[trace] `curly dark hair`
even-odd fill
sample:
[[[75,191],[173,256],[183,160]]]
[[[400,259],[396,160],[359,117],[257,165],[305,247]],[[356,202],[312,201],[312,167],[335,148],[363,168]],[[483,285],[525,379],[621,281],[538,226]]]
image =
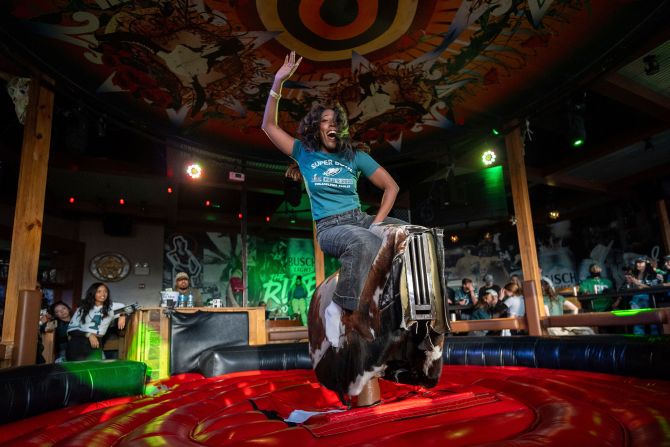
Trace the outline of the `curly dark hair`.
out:
[[[101,286],[104,286],[107,290],[107,298],[103,304],[102,313],[103,318],[108,316],[112,306],[112,302],[111,295],[110,291],[107,285],[101,282],[96,282],[91,285],[87,290],[84,299],[82,300],[81,307],[82,311],[80,316],[80,320],[82,324],[83,324],[86,317],[90,311],[95,305],[95,297],[97,289]]]
[[[322,113],[329,109],[334,110],[338,137],[337,147],[339,155],[350,161],[354,159],[355,152],[351,142],[348,120],[346,112],[342,106],[338,103],[330,105],[323,105],[316,102],[306,116],[300,122],[298,130],[299,139],[303,143],[307,150],[314,151],[318,151],[321,144],[319,132]]]

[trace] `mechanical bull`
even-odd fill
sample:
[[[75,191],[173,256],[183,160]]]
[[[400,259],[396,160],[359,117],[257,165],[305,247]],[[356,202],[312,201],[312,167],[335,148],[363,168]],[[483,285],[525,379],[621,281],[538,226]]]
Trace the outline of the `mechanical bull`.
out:
[[[351,405],[351,398],[355,396],[359,406],[374,404],[379,401],[378,377],[402,383],[431,387],[437,383],[442,370],[442,351],[445,333],[449,331],[446,294],[443,271],[444,265],[444,253],[441,230],[408,225],[386,225],[383,229],[383,241],[379,252],[373,263],[361,294],[358,309],[352,312],[343,311],[332,299],[338,279],[338,272],[330,276],[316,289],[310,305],[308,329],[310,354],[316,376],[323,385],[337,393],[344,404]]]

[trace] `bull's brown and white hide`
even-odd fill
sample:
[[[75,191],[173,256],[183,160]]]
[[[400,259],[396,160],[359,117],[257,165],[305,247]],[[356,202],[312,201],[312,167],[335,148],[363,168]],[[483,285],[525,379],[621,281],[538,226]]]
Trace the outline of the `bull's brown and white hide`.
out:
[[[442,369],[442,349],[445,336],[434,331],[428,321],[417,322],[408,329],[404,326],[398,287],[402,266],[402,257],[407,241],[407,232],[399,225],[384,226],[384,235],[381,248],[370,270],[361,295],[358,309],[351,313],[345,312],[332,301],[338,278],[337,272],[325,280],[316,290],[309,309],[309,341],[312,364],[318,379],[323,385],[337,393],[342,401],[347,402],[346,396],[357,396],[368,381],[375,376],[403,383],[432,387],[437,383]]]

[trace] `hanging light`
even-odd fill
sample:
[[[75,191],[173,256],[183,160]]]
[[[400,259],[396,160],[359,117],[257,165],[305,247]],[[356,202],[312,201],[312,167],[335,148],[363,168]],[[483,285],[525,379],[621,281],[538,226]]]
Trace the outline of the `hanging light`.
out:
[[[586,93],[583,96],[574,100],[569,104],[568,121],[568,140],[571,146],[576,148],[583,146],[586,141],[586,132],[584,116],[586,106],[585,103]]]
[[[453,233],[450,237],[450,241],[453,243],[457,243],[459,240],[459,239],[458,235],[454,234]]]
[[[559,219],[560,215],[560,213],[558,210],[554,209],[555,210],[550,210],[548,214],[550,219],[555,220]]]

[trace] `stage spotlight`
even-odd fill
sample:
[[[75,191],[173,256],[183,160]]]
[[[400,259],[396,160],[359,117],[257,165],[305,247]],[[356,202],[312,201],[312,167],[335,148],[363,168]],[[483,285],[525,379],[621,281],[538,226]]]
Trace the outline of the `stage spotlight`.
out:
[[[494,136],[498,136],[500,135],[500,131],[498,129],[494,128],[491,131]]]
[[[70,197],[69,199],[69,203],[72,204],[76,203],[75,202],[75,197]]]
[[[482,162],[485,166],[489,166],[495,163],[496,159],[496,155],[494,151],[492,150],[486,150],[482,155],[481,160],[482,158]]]
[[[460,240],[459,239],[458,235],[454,234],[450,236],[450,239],[452,243],[456,243]]]
[[[201,177],[202,175],[202,168],[199,164],[195,163],[190,165],[186,168],[186,173],[193,179],[197,179]]]
[[[549,218],[553,220],[555,220],[559,219],[560,215],[559,211],[555,209],[550,211],[549,212]]]

